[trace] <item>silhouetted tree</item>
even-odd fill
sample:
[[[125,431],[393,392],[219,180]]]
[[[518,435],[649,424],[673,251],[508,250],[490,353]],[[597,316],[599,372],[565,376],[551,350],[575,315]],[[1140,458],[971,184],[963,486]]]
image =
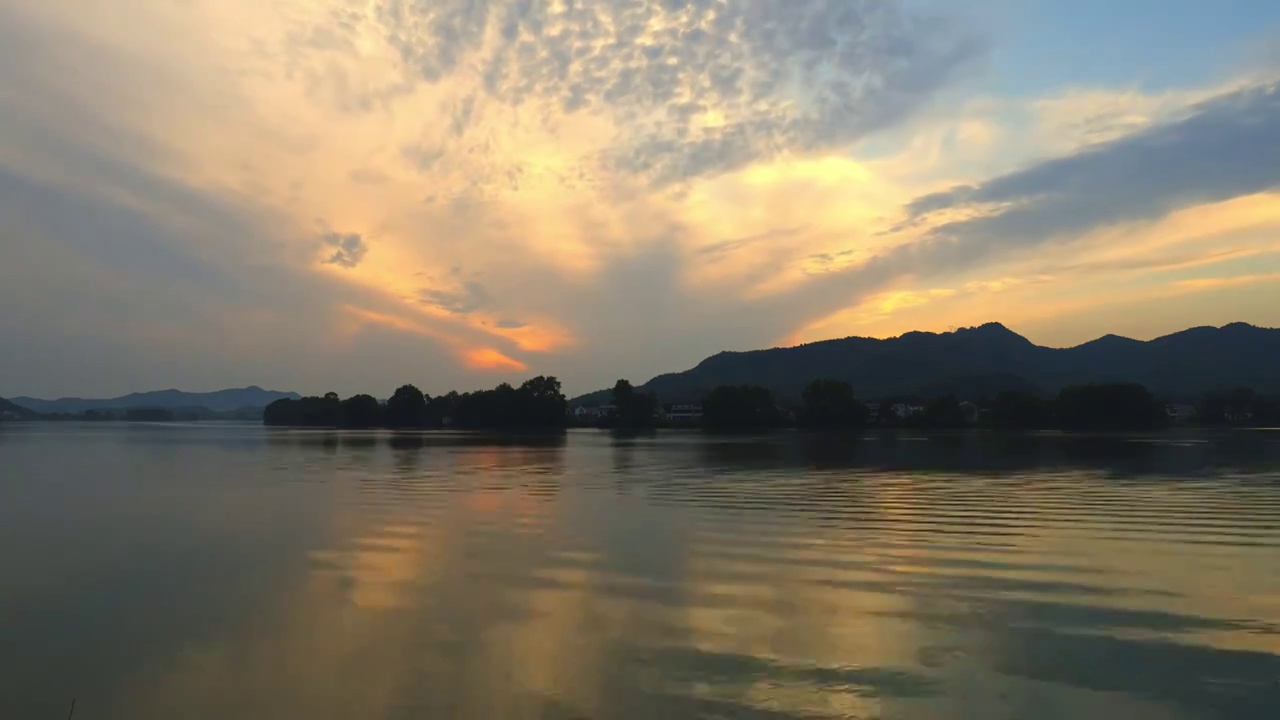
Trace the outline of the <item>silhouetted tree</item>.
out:
[[[518,389],[505,382],[492,390],[458,394],[449,411],[455,426],[472,429],[548,429],[563,428],[567,423],[567,401],[561,391],[560,382],[554,377],[539,376],[526,381]]]
[[[1259,396],[1255,405],[1254,424],[1258,426],[1273,427],[1280,426],[1280,397],[1272,396]]]
[[[611,392],[612,403],[619,408],[623,407],[633,399],[635,393],[633,385],[627,379],[618,379]]]
[[[1053,420],[1051,404],[1037,396],[1022,391],[1005,391],[998,394],[989,407],[990,423],[996,427],[1006,429],[1042,429],[1050,426]]]
[[[764,387],[748,385],[740,386],[722,386],[713,390],[703,401],[703,426],[712,429],[757,429],[779,427],[782,423],[782,417],[770,391]]]
[[[924,412],[914,420],[917,425],[934,428],[956,428],[963,427],[966,423],[965,417],[959,401],[954,395],[946,395],[933,399],[924,406]]]
[[[1104,430],[1145,429],[1159,426],[1167,422],[1168,418],[1163,405],[1141,384],[1117,383],[1068,387],[1061,390],[1056,403],[1056,424],[1065,429],[1089,429]]]
[[[409,428],[422,427],[426,424],[427,414],[427,400],[423,393],[413,385],[404,385],[397,389],[388,400],[385,410],[385,421],[387,426],[393,428]]]
[[[606,419],[606,424],[618,427],[633,428],[652,427],[655,423],[655,415],[658,405],[656,394],[637,392],[629,381],[621,379],[616,382],[612,392],[612,402],[616,409],[615,417]]]
[[[1239,417],[1246,418],[1255,414],[1255,406],[1259,400],[1258,395],[1253,389],[1240,387],[1234,390],[1229,394],[1227,399],[1229,412]]]
[[[459,395],[453,410],[453,423],[456,427],[472,429],[485,428],[495,411],[497,390],[488,391],[464,392]]]
[[[1203,424],[1216,425],[1233,425],[1272,426],[1280,424],[1280,398],[1265,396],[1250,388],[1238,388],[1228,393],[1215,392],[1207,394],[1197,408],[1197,420]]]
[[[1196,417],[1199,422],[1210,425],[1226,423],[1227,407],[1227,399],[1223,393],[1212,392],[1205,395],[1197,406],[1196,411]]]
[[[516,391],[509,383],[503,383],[492,390],[485,390],[462,394],[459,399],[455,417],[455,424],[460,427],[474,429],[497,429],[514,427],[520,424],[517,417],[519,410],[515,407]]]
[[[358,394],[341,402],[341,423],[343,427],[354,428],[367,428],[380,426],[383,421],[382,407],[374,397],[366,394]]]
[[[263,421],[264,425],[273,426],[286,426],[291,424],[291,420],[296,417],[295,400],[283,398],[272,402],[267,405],[263,412]]]
[[[427,399],[427,425],[433,427],[452,423],[456,417],[460,396],[456,391],[451,391],[447,394]]]
[[[310,396],[295,400],[291,399],[282,399],[274,401],[265,408],[263,415],[264,425],[303,427],[337,427],[341,420],[341,404],[335,393],[330,393],[325,397]]]
[[[802,426],[813,428],[844,428],[860,426],[865,423],[866,410],[864,405],[857,400],[850,384],[838,380],[821,379],[812,381],[802,392],[802,405],[798,418]]]
[[[518,402],[523,412],[521,418],[525,427],[538,428],[551,428],[564,427],[567,423],[567,400],[561,390],[561,382],[554,376],[538,376],[523,383],[518,391]]]
[[[887,427],[895,426],[901,421],[895,409],[895,403],[891,400],[884,400],[879,403],[876,415],[877,424]]]

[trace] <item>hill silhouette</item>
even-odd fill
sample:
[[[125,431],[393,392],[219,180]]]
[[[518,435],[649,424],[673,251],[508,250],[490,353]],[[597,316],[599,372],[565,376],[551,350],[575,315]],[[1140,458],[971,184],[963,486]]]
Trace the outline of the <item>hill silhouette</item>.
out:
[[[238,389],[229,389],[206,393],[190,393],[173,389],[160,391],[133,393],[121,397],[106,399],[63,398],[55,400],[48,400],[26,397],[17,397],[10,399],[14,404],[42,414],[61,413],[81,413],[92,410],[99,411],[136,409],[141,408],[181,410],[196,408],[217,412],[228,412],[251,408],[260,409],[281,398],[297,399],[301,396],[296,393],[265,390],[257,386]]]
[[[18,419],[32,419],[38,414],[27,408],[17,405],[10,401],[0,397],[0,419],[11,417]]]
[[[718,385],[764,385],[781,398],[797,398],[807,383],[821,377],[851,382],[861,399],[879,399],[901,395],[979,397],[1010,389],[1051,394],[1066,386],[1105,382],[1137,382],[1163,397],[1191,399],[1213,391],[1245,386],[1269,393],[1280,392],[1280,330],[1235,323],[1219,328],[1201,326],[1145,342],[1111,334],[1072,348],[1040,347],[997,322],[946,333],[912,332],[890,339],[853,337],[811,343],[794,347],[715,354],[688,371],[659,375],[636,389],[655,393],[665,402],[697,401]],[[573,399],[572,404],[607,403],[608,391],[599,391]]]

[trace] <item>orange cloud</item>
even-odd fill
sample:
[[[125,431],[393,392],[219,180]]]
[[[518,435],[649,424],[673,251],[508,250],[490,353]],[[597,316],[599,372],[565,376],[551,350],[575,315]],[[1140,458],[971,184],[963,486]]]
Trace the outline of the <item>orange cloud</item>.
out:
[[[357,307],[353,305],[349,305],[345,308],[352,318],[365,323],[382,325],[402,331],[438,339],[451,344],[458,344],[458,339],[423,324],[401,316],[387,314]]]
[[[510,341],[521,351],[542,353],[553,352],[573,344],[573,338],[567,330],[550,324],[527,325],[518,327],[502,327],[496,323],[484,322],[479,329]]]
[[[483,370],[510,370],[523,371],[528,369],[525,364],[508,356],[493,348],[485,347],[468,347],[462,339],[439,331],[408,318],[376,312],[348,305],[347,310],[356,321],[377,324],[403,331],[437,339],[456,348],[465,365],[469,368]]]
[[[528,369],[524,363],[509,357],[493,348],[477,348],[465,351],[462,355],[464,363],[470,368],[484,370],[512,370],[523,371]]]
[[[1280,273],[1269,273],[1222,277],[1210,277],[1181,280],[1172,284],[1176,294],[1178,290],[1191,292],[1203,290],[1251,285],[1261,283],[1271,283],[1280,281]]]

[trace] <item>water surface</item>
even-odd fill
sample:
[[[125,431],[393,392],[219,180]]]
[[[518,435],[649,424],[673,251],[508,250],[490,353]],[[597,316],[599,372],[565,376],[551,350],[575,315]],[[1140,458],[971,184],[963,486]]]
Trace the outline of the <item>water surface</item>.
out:
[[[110,720],[416,718],[588,720],[655,718],[1152,719],[1280,717],[1280,432],[1185,433],[1127,438],[950,435],[705,437],[692,432],[623,437],[588,430],[537,438],[270,430],[247,425],[0,425],[0,718],[59,718],[77,700],[76,717]]]

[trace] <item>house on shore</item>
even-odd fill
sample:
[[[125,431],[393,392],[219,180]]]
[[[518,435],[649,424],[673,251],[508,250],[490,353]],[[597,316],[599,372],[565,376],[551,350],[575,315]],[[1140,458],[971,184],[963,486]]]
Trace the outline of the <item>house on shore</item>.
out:
[[[1196,417],[1197,413],[1195,406],[1188,404],[1168,404],[1166,407],[1166,413],[1170,421],[1176,424],[1187,423]]]
[[[574,420],[586,423],[598,421],[612,416],[616,413],[617,407],[611,404],[596,406],[577,406],[572,408],[568,411],[570,415]]]
[[[870,423],[876,423],[880,421],[880,413],[881,403],[877,402],[864,402],[865,414],[866,421]]]
[[[701,404],[672,404],[664,407],[664,414],[667,421],[676,424],[689,424],[700,422],[703,416],[703,410]]]
[[[902,403],[897,403],[892,406],[892,410],[899,420],[904,420],[924,413],[925,408],[921,405]]]

